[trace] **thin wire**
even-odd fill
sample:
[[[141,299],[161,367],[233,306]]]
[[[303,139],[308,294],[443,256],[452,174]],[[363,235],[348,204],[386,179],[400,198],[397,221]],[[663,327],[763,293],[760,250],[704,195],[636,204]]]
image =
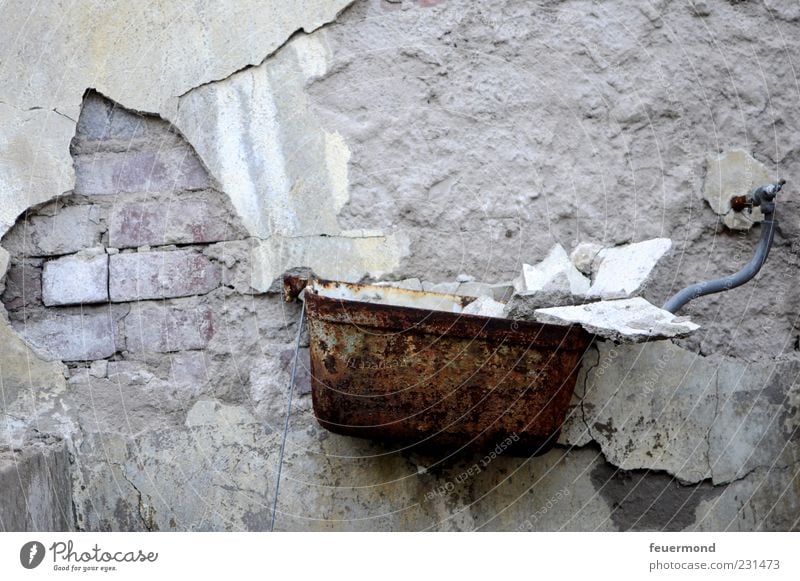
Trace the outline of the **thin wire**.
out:
[[[298,357],[301,337],[305,319],[305,303],[303,302],[297,334],[288,397],[287,410],[283,434],[280,449],[275,492],[272,510],[272,515],[270,527],[270,532],[274,531],[281,477],[282,467],[292,405],[293,393],[297,368]]]

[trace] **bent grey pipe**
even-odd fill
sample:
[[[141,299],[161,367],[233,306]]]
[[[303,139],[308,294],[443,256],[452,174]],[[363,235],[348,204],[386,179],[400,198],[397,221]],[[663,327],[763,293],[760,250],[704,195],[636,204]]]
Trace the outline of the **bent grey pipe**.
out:
[[[693,284],[678,292],[664,304],[663,309],[674,314],[688,302],[701,296],[717,293],[741,286],[753,278],[759,271],[767,259],[774,237],[776,222],[774,218],[775,205],[774,198],[785,183],[785,179],[775,183],[761,186],[746,196],[745,204],[755,206],[760,206],[764,216],[761,235],[754,257],[739,271],[731,275],[717,279]]]

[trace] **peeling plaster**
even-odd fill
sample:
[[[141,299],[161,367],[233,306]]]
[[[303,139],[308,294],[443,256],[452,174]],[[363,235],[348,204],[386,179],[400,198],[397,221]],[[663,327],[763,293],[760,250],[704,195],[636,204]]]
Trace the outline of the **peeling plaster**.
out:
[[[608,463],[622,470],[647,469],[666,473],[685,483],[709,482],[717,486],[745,478],[755,470],[789,466],[800,459],[793,443],[797,414],[796,401],[798,388],[795,384],[800,364],[792,360],[754,365],[723,357],[706,358],[681,348],[667,340],[638,345],[615,345],[609,342],[597,343],[597,355],[585,359],[572,405],[572,409],[561,436],[561,443],[581,447],[596,441]]]
[[[60,34],[67,42],[20,45],[14,59],[3,59],[0,75],[0,236],[6,231],[26,208],[73,189],[75,179],[69,152],[83,93],[89,86],[126,107],[137,111],[154,113],[175,123],[231,198],[251,234],[265,240],[278,235],[289,241],[293,236],[337,235],[340,231],[336,216],[348,199],[347,166],[350,154],[340,135],[326,132],[309,110],[305,87],[308,80],[325,74],[329,57],[323,39],[308,34],[333,20],[352,0],[301,0],[288,9],[281,2],[225,4],[207,1],[191,12],[179,4],[164,2],[145,13],[126,3],[85,3],[65,9],[61,26],[53,28],[49,12],[7,2],[0,10],[0,38],[14,38],[13,30],[25,30],[26,34]],[[273,267],[271,263],[266,270],[276,272],[291,264]],[[383,273],[395,265],[387,264],[378,269]],[[362,256],[360,262],[369,263],[369,256]]]

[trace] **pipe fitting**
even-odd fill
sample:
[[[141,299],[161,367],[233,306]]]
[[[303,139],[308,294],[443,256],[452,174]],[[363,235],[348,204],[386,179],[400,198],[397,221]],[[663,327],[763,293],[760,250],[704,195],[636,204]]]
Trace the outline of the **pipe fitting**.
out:
[[[760,206],[764,213],[774,212],[774,200],[778,193],[786,183],[786,179],[782,179],[777,182],[760,186],[744,196],[736,196],[731,199],[731,206],[733,210],[738,212],[750,207]]]
[[[775,197],[787,181],[783,180],[777,182],[760,186],[747,195],[738,198],[745,198],[743,207],[751,206],[759,206],[764,214],[764,219],[761,226],[761,236],[754,256],[741,270],[734,274],[710,281],[696,283],[685,288],[678,292],[665,303],[662,308],[674,314],[688,302],[700,296],[721,292],[743,285],[754,277],[760,270],[767,259],[774,237],[776,223],[774,219],[775,203]],[[734,205],[735,197],[731,204],[736,209]]]

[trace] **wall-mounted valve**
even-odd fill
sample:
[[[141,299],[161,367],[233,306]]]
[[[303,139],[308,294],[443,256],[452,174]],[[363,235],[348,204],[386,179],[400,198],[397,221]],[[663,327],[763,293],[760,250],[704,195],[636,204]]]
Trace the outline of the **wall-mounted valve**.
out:
[[[778,181],[778,182],[761,186],[744,196],[737,196],[731,199],[731,206],[735,212],[741,211],[749,207],[760,206],[763,213],[774,212],[774,200],[777,194],[786,182],[785,178]]]
[[[774,218],[776,195],[787,181],[782,179],[777,182],[763,185],[755,189],[747,195],[734,197],[731,201],[732,208],[736,211],[741,211],[748,207],[758,206],[764,215],[764,219],[761,225],[762,230],[760,239],[754,257],[737,273],[717,279],[693,284],[680,291],[667,301],[662,308],[672,313],[676,312],[691,300],[698,297],[731,289],[746,283],[754,277],[760,270],[767,258],[773,241],[776,222]]]

